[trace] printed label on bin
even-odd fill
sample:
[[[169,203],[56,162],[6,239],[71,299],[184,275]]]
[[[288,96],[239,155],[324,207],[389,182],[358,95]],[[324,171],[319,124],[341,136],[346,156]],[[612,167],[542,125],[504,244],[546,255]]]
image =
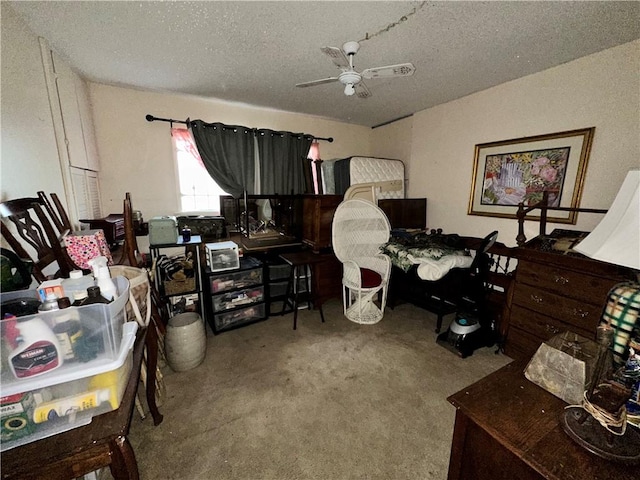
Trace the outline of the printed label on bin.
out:
[[[15,355],[11,360],[16,378],[24,378],[48,371],[57,367],[59,363],[58,351],[55,345],[49,342],[43,341],[39,341],[34,343],[27,349]]]

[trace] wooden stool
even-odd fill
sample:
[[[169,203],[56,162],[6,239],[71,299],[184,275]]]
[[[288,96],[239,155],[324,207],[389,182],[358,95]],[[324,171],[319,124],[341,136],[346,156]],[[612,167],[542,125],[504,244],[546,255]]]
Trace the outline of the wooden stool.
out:
[[[308,308],[311,309],[311,304],[319,309],[322,322],[325,322],[321,304],[317,304],[315,298],[315,286],[313,291],[309,288],[313,284],[317,285],[317,282],[313,282],[314,274],[314,266],[323,261],[322,257],[309,251],[302,251],[298,252],[282,254],[279,257],[292,267],[287,288],[286,297],[283,304],[282,314],[286,313],[287,304],[291,304],[294,316],[293,323],[293,329],[296,330],[297,326],[297,311],[300,300],[306,300]],[[306,288],[304,292],[300,292],[299,280],[304,278]],[[309,269],[309,275],[307,275],[307,266]],[[305,298],[298,298],[302,295]]]

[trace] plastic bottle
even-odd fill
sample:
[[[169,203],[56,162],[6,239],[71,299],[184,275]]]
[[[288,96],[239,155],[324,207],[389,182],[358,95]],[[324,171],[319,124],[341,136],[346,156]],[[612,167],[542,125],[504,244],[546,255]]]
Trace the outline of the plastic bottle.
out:
[[[81,306],[85,302],[88,297],[87,289],[83,291],[78,291],[74,293],[72,306],[76,307]]]
[[[71,305],[68,297],[64,297],[58,300],[58,304],[60,307],[60,314],[55,317],[53,329],[61,348],[61,352],[65,361],[73,360],[77,359],[87,361],[83,358],[84,354],[83,341],[83,332],[78,313],[75,309],[68,309]]]
[[[8,356],[10,368],[16,378],[25,378],[43,374],[59,367],[63,364],[63,356],[61,352],[61,348],[56,336],[42,318],[24,317],[28,320],[13,319],[4,321],[15,322],[15,328],[8,329],[12,332],[9,343],[15,347]]]
[[[109,268],[105,266],[98,269],[98,276],[96,281],[96,285],[100,287],[100,291],[102,296],[108,300],[113,301],[117,296],[117,289],[115,284],[111,278]]]
[[[77,291],[85,291],[91,286],[95,284],[94,278],[90,275],[83,275],[83,272],[80,270],[74,270],[69,273],[69,278],[63,280],[62,285],[65,295],[71,299]]]
[[[99,303],[107,304],[112,302],[108,300],[102,295],[100,286],[92,286],[87,289],[87,298],[82,302],[81,306]]]
[[[77,412],[100,406],[101,403],[109,401],[110,392],[107,388],[100,390],[95,390],[72,396],[60,399],[55,399],[49,402],[38,405],[34,411],[34,423],[40,423],[61,417],[71,415]]]
[[[104,256],[97,256],[87,262],[91,269],[95,280],[97,285],[98,273],[99,269],[103,267],[107,267],[108,259]]]

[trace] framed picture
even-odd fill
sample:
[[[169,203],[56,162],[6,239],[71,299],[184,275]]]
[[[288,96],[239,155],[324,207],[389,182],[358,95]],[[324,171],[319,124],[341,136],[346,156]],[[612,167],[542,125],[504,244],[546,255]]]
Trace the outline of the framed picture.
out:
[[[495,217],[516,218],[518,204],[532,205],[542,200],[544,192],[548,192],[549,207],[579,207],[585,175],[595,127],[590,128],[481,144],[476,144],[472,186],[468,214]],[[557,211],[550,210],[547,219],[551,222],[576,224],[577,212]],[[529,214],[534,221],[540,212],[536,210]]]

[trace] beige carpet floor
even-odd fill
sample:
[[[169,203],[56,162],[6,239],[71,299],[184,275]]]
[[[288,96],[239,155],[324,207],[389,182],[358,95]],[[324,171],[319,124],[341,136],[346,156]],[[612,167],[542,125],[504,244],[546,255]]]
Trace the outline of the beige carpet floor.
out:
[[[135,411],[130,438],[136,453],[142,479],[259,479],[274,480],[309,479],[446,479],[455,412],[445,398],[506,364],[510,359],[491,348],[478,349],[470,358],[462,359],[435,342],[435,316],[407,303],[387,311],[382,321],[375,325],[367,326],[352,323],[343,316],[341,302],[333,300],[324,305],[326,323],[321,323],[318,311],[299,311],[298,330],[292,331],[292,313],[214,336],[207,326],[207,351],[205,361],[199,366],[186,372],[174,372],[167,366],[163,368],[166,393],[162,400],[163,423],[155,428],[149,415],[144,421]]]

